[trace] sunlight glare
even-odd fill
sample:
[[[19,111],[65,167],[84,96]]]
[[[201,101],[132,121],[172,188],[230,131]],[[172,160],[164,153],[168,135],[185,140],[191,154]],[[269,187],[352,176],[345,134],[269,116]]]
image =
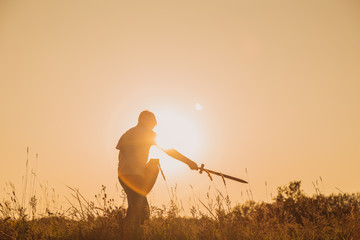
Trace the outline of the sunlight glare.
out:
[[[164,111],[158,112],[154,111],[156,116],[158,125],[156,126],[154,130],[157,134],[157,142],[159,146],[165,149],[174,148],[186,156],[190,158],[194,158],[193,161],[198,156],[201,141],[199,132],[198,128],[195,123],[190,117],[189,115],[183,114],[173,111]],[[185,166],[184,164],[177,161],[160,152],[160,150],[152,149],[151,151],[152,157],[156,157],[161,159],[166,159],[166,163],[163,167],[167,168],[171,168],[175,171],[179,166],[179,164]]]

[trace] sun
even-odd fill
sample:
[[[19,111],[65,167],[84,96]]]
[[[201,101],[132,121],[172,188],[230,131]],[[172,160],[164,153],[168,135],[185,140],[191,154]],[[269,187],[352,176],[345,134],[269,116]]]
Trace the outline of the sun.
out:
[[[190,158],[196,158],[199,154],[202,142],[199,132],[199,127],[191,116],[190,112],[186,114],[172,110],[154,111],[157,119],[157,125],[154,130],[157,134],[157,143],[161,148],[168,149],[173,148],[177,150],[186,156]],[[168,158],[163,154],[159,154],[159,150],[152,150],[150,156],[151,157],[155,157],[164,158]],[[166,165],[177,165],[179,161],[166,159]]]
[[[189,154],[194,154],[199,145],[199,139],[198,130],[194,122],[192,122],[190,117],[174,112],[163,112],[156,114],[158,124],[154,130],[157,134],[157,141],[158,145],[166,149],[169,148],[175,148],[183,151]]]

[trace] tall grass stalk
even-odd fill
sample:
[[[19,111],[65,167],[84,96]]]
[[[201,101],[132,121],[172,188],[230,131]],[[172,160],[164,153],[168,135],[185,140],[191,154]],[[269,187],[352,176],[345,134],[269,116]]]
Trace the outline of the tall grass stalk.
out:
[[[23,189],[22,194],[23,192],[22,197],[22,206],[25,210],[26,206],[25,207],[26,199],[26,195],[28,183],[27,184],[28,178],[28,171],[29,155],[29,147],[27,147],[26,154],[26,160],[25,169],[25,173],[23,177]]]
[[[226,195],[213,186],[209,186],[205,202],[199,198],[195,199],[206,210],[205,214],[200,211],[192,218],[179,216],[179,200],[176,192],[177,187],[171,188],[172,200],[169,206],[164,206],[153,211],[158,211],[142,227],[142,239],[187,239],[191,240],[204,239],[265,239],[269,240],[290,239],[360,239],[360,194],[334,194],[327,196],[323,194],[316,194],[310,197],[301,190],[301,182],[295,180],[288,185],[279,187],[277,195],[271,203],[257,202],[250,200],[229,208]],[[124,224],[125,210],[124,206],[115,204],[114,200],[109,198],[105,186],[101,187],[100,193],[96,195],[96,201],[87,200],[76,187],[68,187],[71,196],[68,210],[61,212],[57,211],[50,215],[31,220],[20,215],[17,207],[22,205],[17,200],[14,186],[9,185],[12,203],[0,203],[0,239],[108,239],[129,239],[124,236],[126,228]],[[212,189],[215,195],[212,197]],[[197,209],[196,205],[191,207]]]

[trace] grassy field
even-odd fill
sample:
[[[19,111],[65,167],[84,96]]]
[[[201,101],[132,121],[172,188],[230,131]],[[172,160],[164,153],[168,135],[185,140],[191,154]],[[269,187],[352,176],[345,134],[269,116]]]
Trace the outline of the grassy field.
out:
[[[205,214],[194,207],[190,209],[191,217],[180,216],[178,206],[174,200],[167,206],[160,208],[152,207],[152,217],[142,227],[137,238],[150,239],[284,239],[360,239],[360,194],[341,194],[325,196],[319,193],[310,197],[305,195],[301,189],[301,182],[294,181],[285,186],[279,187],[277,196],[269,203],[249,201],[231,208],[229,202],[228,196],[224,196],[220,193],[216,198],[206,203],[202,203],[206,210]],[[48,209],[42,214],[36,214],[36,197],[30,199],[30,209],[23,209],[13,190],[10,200],[3,201],[0,206],[0,239],[129,239],[124,223],[125,211],[124,205],[116,206],[113,199],[107,197],[105,185],[96,197],[97,203],[87,201],[78,190],[72,189],[74,200],[69,209],[53,212]],[[30,216],[26,215],[25,212],[30,212]]]

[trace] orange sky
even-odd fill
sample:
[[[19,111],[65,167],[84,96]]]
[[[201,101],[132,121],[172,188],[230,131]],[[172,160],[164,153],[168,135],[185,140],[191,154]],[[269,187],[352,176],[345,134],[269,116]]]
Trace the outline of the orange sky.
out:
[[[78,187],[87,196],[93,196],[104,184],[112,193],[116,183],[117,154],[115,146],[120,135],[135,124],[140,111],[146,109],[159,113],[159,127],[176,129],[179,136],[176,147],[195,161],[209,168],[250,180],[255,200],[265,200],[277,192],[275,188],[292,180],[302,180],[305,191],[310,194],[315,192],[312,183],[322,177],[325,193],[338,192],[335,186],[345,192],[355,192],[360,190],[360,13],[359,1],[142,1],[2,1],[0,3],[0,133],[0,183],[3,187],[7,181],[14,182],[21,193],[21,179],[25,171],[26,147],[30,147],[30,168],[35,168],[35,153],[39,154],[37,173],[40,182],[46,182],[62,195],[68,194],[64,184]],[[200,197],[205,196],[210,179],[164,157],[162,163],[170,186],[178,185],[179,194],[186,202],[191,193],[190,183]],[[157,204],[170,199],[163,181],[160,177],[150,198]],[[228,182],[228,192],[233,202],[245,200],[241,195],[249,186]],[[201,111],[194,109],[197,102],[204,107]],[[216,179],[215,185],[222,190],[221,180]],[[265,180],[268,184],[268,196],[266,195]]]

